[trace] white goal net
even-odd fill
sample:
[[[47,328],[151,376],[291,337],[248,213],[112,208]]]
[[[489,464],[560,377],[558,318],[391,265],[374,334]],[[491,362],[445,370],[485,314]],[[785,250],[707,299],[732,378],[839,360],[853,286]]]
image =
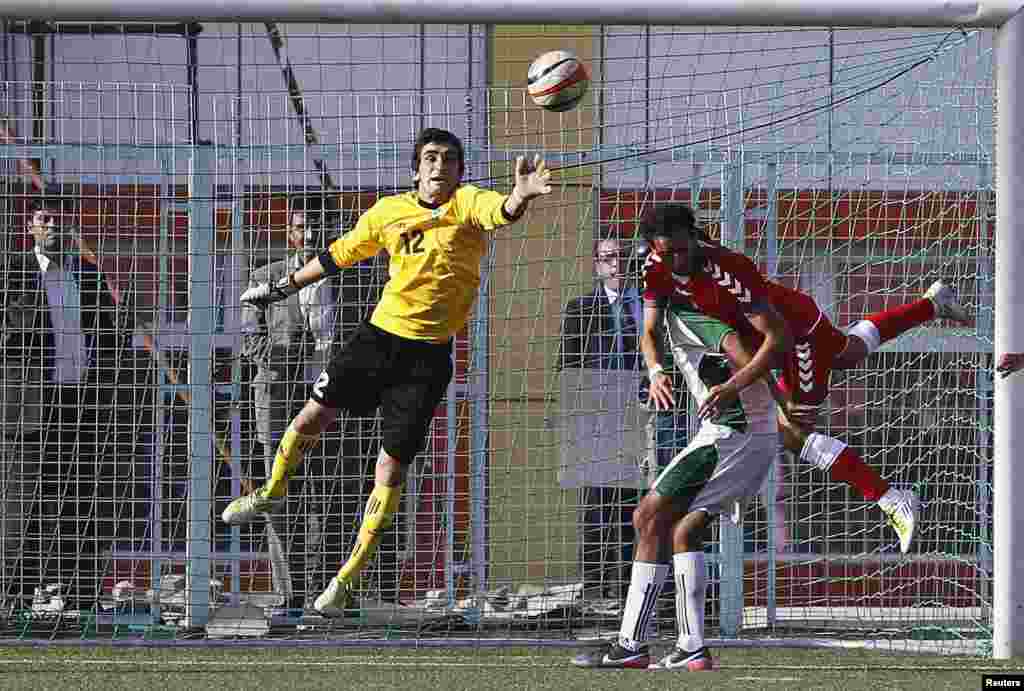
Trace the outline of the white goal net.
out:
[[[0,221],[4,245],[3,460],[0,467],[1,639],[63,636],[176,638],[197,629],[210,637],[582,640],[616,633],[633,552],[630,514],[654,473],[695,430],[687,409],[652,415],[637,398],[644,369],[586,351],[603,326],[580,305],[601,292],[602,258],[612,253],[635,288],[641,214],[670,200],[690,204],[712,236],[754,258],[765,274],[812,295],[838,327],[918,298],[936,279],[948,282],[976,317],[970,328],[934,321],[887,344],[859,368],[835,376],[822,430],[845,441],[893,484],[917,488],[925,504],[913,552],[904,557],[879,512],[820,471],[781,453],[770,482],[737,528],[715,527],[709,541],[709,636],[725,640],[864,641],[884,647],[977,652],[990,639],[994,156],[993,32],[989,31],[754,28],[41,23],[5,21],[2,34]],[[344,271],[329,298],[335,326],[310,325],[306,343],[269,369],[237,297],[264,265],[290,261],[287,229],[296,199],[322,205],[328,235],[343,233],[381,196],[410,189],[412,144],[422,127],[450,129],[466,144],[466,180],[507,193],[514,156],[540,153],[554,170],[555,192],[532,205],[525,220],[495,235],[473,319],[454,344],[455,375],[406,486],[400,519],[361,582],[359,606],[338,622],[302,612],[348,555],[372,481],[381,423],[375,416],[340,420],[309,455],[286,521],[233,530],[218,519],[226,503],[262,477],[275,438],[261,426],[259,396],[272,389],[274,413],[289,416],[305,400],[333,340],[343,340],[374,306],[387,271],[384,257]],[[39,199],[53,200],[83,292],[60,303],[80,316],[80,329],[53,321],[28,225]],[[591,71],[591,90],[578,108],[561,114],[542,111],[525,94],[526,69],[537,54],[572,49]],[[658,631],[674,637],[672,594],[666,591]],[[87,349],[71,368],[59,353],[78,337]]]

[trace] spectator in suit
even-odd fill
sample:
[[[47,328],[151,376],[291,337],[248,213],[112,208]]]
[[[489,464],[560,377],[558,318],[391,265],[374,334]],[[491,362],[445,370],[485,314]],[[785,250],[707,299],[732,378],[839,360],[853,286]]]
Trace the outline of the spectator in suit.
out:
[[[5,282],[3,286],[5,425],[5,476],[8,492],[5,504],[8,538],[3,562],[10,596],[23,602],[39,585],[59,583],[63,586],[55,609],[90,608],[97,598],[105,568],[105,552],[114,538],[117,522],[140,503],[135,502],[129,454],[122,453],[115,415],[119,364],[126,342],[109,287],[103,273],[81,253],[81,243],[60,200],[44,198],[30,205],[28,228],[33,248],[5,256]]]
[[[570,300],[565,307],[560,350],[557,365],[561,378],[562,424],[560,484],[563,488],[578,488],[580,512],[580,566],[585,589],[591,596],[620,598],[625,591],[633,548],[632,513],[646,480],[638,462],[646,453],[647,414],[641,407],[638,394],[641,378],[638,348],[639,327],[642,322],[642,299],[636,285],[626,279],[630,254],[620,239],[610,238],[594,242],[595,290]]]
[[[263,466],[251,473],[257,477],[270,473],[277,445],[289,422],[301,408],[308,396],[308,382],[314,381],[325,365],[336,335],[337,282],[328,278],[308,286],[283,301],[259,306],[247,303],[243,304],[244,353],[256,367],[251,387],[258,452],[263,458]],[[292,492],[284,510],[267,517],[266,528],[271,555],[282,543],[288,559],[279,577],[285,582],[274,584],[283,590],[285,608],[301,610],[305,605],[310,588],[307,579],[315,566],[319,521],[303,500],[309,497],[308,486],[306,492]],[[250,286],[268,281],[272,283],[296,270],[325,248],[322,206],[318,198],[297,196],[290,200],[286,233],[288,252],[286,257],[255,269],[250,276]],[[320,454],[313,452],[305,471],[312,479],[324,466],[324,453],[337,457],[337,446],[331,436],[325,435]]]

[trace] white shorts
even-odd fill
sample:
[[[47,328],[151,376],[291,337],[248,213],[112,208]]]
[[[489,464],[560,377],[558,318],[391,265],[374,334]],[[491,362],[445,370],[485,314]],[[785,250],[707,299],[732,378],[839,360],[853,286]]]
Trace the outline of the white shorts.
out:
[[[741,506],[750,498],[758,494],[774,462],[778,446],[778,434],[740,432],[731,427],[705,422],[686,448],[674,457],[669,465],[658,475],[651,488],[659,494],[680,500],[688,511],[702,510],[712,515],[724,513],[737,517],[737,503]]]

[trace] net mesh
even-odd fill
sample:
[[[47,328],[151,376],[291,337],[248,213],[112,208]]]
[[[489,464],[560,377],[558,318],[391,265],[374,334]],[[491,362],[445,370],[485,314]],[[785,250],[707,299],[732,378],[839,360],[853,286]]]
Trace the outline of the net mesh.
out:
[[[849,443],[893,484],[916,487],[926,503],[913,555],[903,558],[879,512],[812,467],[781,454],[770,484],[749,507],[741,530],[715,528],[709,542],[709,637],[831,637],[894,647],[920,641],[946,651],[975,650],[988,637],[991,571],[991,399],[994,95],[991,32],[648,27],[21,24],[4,26],[0,210],[5,248],[3,539],[4,638],[79,634],[178,637],[198,623],[207,635],[309,637],[370,636],[533,639],[587,638],[616,632],[632,556],[631,512],[651,477],[694,433],[692,409],[652,415],[637,400],[642,368],[611,371],[570,344],[570,305],[600,288],[594,243],[609,239],[635,276],[637,218],[655,204],[690,203],[711,235],[754,258],[766,275],[811,294],[838,327],[918,298],[938,278],[948,282],[977,317],[971,328],[934,321],[889,343],[859,368],[835,375],[822,430]],[[378,198],[410,189],[412,141],[427,126],[453,130],[467,146],[466,180],[507,193],[515,155],[539,153],[557,170],[555,192],[532,205],[526,220],[494,235],[474,318],[454,342],[455,375],[406,486],[402,515],[361,585],[361,608],[339,623],[300,613],[348,554],[370,488],[381,429],[377,417],[342,419],[310,453],[283,518],[231,530],[217,518],[227,502],[263,479],[279,430],[261,427],[261,394],[283,421],[300,407],[332,348],[316,348],[316,328],[272,352],[278,380],[266,386],[272,329],[259,340],[237,298],[264,266],[295,261],[288,244],[289,203],[310,198],[325,206],[328,237],[346,232]],[[60,299],[69,322],[53,323],[54,290],[42,277],[27,227],[33,199],[56,199],[78,281],[96,290]],[[524,92],[528,63],[546,49],[572,49],[590,67],[592,86],[581,106],[564,114],[541,111]],[[370,312],[388,273],[382,256],[345,271],[321,307],[337,321],[330,340],[343,341]],[[54,367],[52,357],[81,335],[79,369]],[[674,636],[672,594],[665,593],[659,633]]]

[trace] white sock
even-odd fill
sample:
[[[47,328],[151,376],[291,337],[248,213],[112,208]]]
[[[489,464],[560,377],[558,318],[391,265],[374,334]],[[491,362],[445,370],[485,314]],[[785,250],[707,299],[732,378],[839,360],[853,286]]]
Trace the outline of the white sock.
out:
[[[878,505],[883,508],[889,508],[899,502],[903,495],[902,491],[891,486],[877,502]]]
[[[837,459],[847,447],[845,443],[839,440],[820,433],[811,433],[807,438],[798,457],[802,461],[809,463],[820,470],[828,472]]]
[[[650,630],[656,608],[658,596],[670,569],[670,564],[634,561],[619,636],[619,645],[634,652],[640,649],[650,637]]]
[[[704,646],[704,621],[706,586],[705,556],[703,552],[675,553],[673,560],[675,573],[677,622],[679,631],[678,647],[689,652],[694,652]]]

